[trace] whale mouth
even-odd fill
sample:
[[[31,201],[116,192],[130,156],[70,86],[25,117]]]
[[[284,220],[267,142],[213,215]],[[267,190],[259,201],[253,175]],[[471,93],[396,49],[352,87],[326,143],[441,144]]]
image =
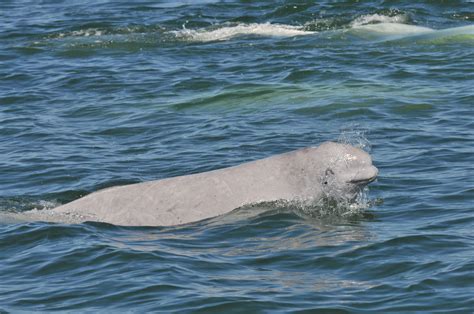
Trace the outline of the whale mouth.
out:
[[[375,166],[371,165],[371,166],[365,168],[357,173],[355,177],[348,181],[348,183],[353,184],[359,186],[364,186],[376,180],[379,171],[378,170]]]
[[[373,177],[367,179],[363,179],[353,180],[349,181],[349,183],[359,185],[366,185],[376,180],[377,176],[373,176]]]

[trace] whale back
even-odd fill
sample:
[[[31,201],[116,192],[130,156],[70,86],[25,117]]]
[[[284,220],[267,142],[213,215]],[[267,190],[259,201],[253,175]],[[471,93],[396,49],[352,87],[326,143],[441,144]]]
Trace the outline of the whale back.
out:
[[[311,147],[254,161],[231,167],[195,174],[105,189],[90,194],[80,199],[53,209],[55,213],[77,217],[81,220],[100,221],[119,225],[152,226],[179,225],[224,214],[244,205],[282,200],[317,199],[326,194],[329,186],[340,184],[345,188],[347,179],[354,177],[361,160],[371,164],[370,155],[349,145],[327,142],[318,147]],[[332,179],[329,185],[327,168]]]

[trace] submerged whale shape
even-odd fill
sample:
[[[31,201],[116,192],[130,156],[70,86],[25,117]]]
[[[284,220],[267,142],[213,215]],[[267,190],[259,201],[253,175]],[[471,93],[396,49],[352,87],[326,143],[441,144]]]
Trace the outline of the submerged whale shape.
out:
[[[437,30],[420,26],[397,23],[379,23],[375,24],[357,25],[344,32],[346,32],[360,38],[371,40],[386,42],[411,42],[431,44],[436,44],[456,42],[474,42],[474,25],[469,25]]]
[[[327,142],[317,147],[310,147],[223,169],[147,182],[109,188],[92,193],[84,197],[53,209],[51,213],[79,217],[81,221],[96,221],[128,226],[167,226],[189,223],[224,214],[245,205],[282,200],[314,200],[330,194],[335,193],[349,199],[354,198],[361,189],[376,178],[378,171],[372,164],[371,156],[362,150],[346,144]]]

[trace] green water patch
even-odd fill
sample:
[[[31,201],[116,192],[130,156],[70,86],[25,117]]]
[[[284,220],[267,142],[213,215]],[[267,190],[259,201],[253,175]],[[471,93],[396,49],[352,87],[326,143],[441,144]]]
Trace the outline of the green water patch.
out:
[[[78,58],[78,59],[85,58],[83,59],[88,58],[93,56],[96,55],[96,52],[90,49],[82,48],[78,48],[74,49],[69,49],[63,50],[57,53],[58,58],[59,57],[68,59],[69,58],[73,59]]]
[[[306,69],[298,69],[300,70],[295,70],[290,73],[285,77],[285,81],[287,81],[293,83],[302,82],[306,82],[313,79],[318,77],[320,74],[320,72],[316,70]]]
[[[241,108],[246,107],[258,107],[268,105],[276,105],[287,102],[289,97],[293,95],[297,95],[303,91],[300,88],[289,85],[281,84],[257,84],[243,83],[226,87],[216,92],[211,92],[202,94],[197,97],[193,97],[170,104],[170,107],[176,110],[194,109],[206,107],[207,108],[221,108],[231,109],[235,107]]]
[[[383,115],[373,108],[377,106],[374,104],[369,104],[363,103],[359,104],[345,103],[334,103],[327,105],[304,107],[293,110],[293,112],[299,115],[310,117],[320,118],[324,117],[331,118],[342,118],[344,119],[357,118],[368,119],[366,118],[376,119],[382,117]]]
[[[425,113],[431,111],[435,109],[434,105],[427,103],[416,103],[414,104],[405,104],[397,106],[391,108],[390,111],[396,114],[410,116],[416,116],[420,114],[421,113]]]
[[[356,117],[367,118],[371,118],[376,119],[379,115],[373,110],[369,108],[360,108],[352,109],[352,108],[338,113],[334,115],[341,118],[351,118]]]
[[[306,116],[322,116],[330,114],[330,115],[334,114],[336,115],[340,114],[349,108],[356,108],[354,110],[369,110],[365,107],[370,106],[366,104],[360,104],[361,107],[349,106],[343,103],[332,103],[325,105],[316,105],[298,108],[293,110],[294,113]]]
[[[42,53],[45,51],[42,47],[28,46],[17,46],[13,48],[16,53],[20,55],[30,56]]]
[[[192,110],[205,108],[211,110],[225,110],[244,109],[259,110],[270,107],[277,108],[284,108],[298,114],[309,116],[328,115],[334,115],[334,117],[347,118],[358,116],[365,116],[375,118],[379,117],[385,110],[391,106],[385,106],[389,98],[393,105],[409,99],[428,100],[438,95],[443,96],[443,88],[435,90],[425,86],[415,86],[405,87],[386,83],[370,84],[366,82],[351,81],[344,84],[318,84],[311,85],[307,83],[291,84],[278,83],[268,84],[246,83],[236,84],[197,93],[192,96],[182,96],[164,105],[175,110]],[[426,111],[434,108],[427,102],[422,103],[398,105],[391,112],[400,114],[412,111]],[[314,75],[311,71],[297,71],[297,75]],[[209,81],[205,80],[203,87],[209,89]],[[186,84],[192,87],[191,80]],[[197,80],[198,88],[201,81]]]

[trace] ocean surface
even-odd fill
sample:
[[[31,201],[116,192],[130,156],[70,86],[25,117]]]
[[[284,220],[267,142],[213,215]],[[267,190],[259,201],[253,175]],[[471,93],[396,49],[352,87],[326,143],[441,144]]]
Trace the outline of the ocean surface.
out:
[[[0,215],[0,312],[79,312],[246,313],[474,313],[474,1],[432,1],[119,1],[1,0],[0,5]],[[350,143],[370,152],[380,176],[360,198],[358,214],[324,207],[307,214],[292,208],[262,204],[203,221],[175,227],[125,227],[93,222],[72,224],[6,219],[33,209],[47,210],[103,188],[218,169],[321,143],[328,140]]]

